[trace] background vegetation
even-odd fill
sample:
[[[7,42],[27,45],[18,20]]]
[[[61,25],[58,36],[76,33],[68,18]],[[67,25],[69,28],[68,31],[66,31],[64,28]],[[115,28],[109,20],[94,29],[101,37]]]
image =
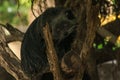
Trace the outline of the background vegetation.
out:
[[[27,0],[20,0],[19,2],[16,0],[0,0],[0,23],[5,23],[3,24],[7,23],[11,23],[13,25],[17,26],[22,24],[23,25],[28,25],[28,14],[30,10],[31,1]]]

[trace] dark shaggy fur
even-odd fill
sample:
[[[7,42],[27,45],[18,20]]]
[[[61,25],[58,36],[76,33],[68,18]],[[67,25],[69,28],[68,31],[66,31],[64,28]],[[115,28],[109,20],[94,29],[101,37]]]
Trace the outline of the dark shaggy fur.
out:
[[[61,60],[65,53],[66,53],[71,49],[71,45],[73,42],[75,36],[76,30],[75,31],[76,24],[76,20],[73,14],[70,9],[62,8],[58,7],[60,8],[51,8],[47,9],[44,13],[34,20],[26,32],[24,36],[24,38],[22,42],[21,51],[21,61],[22,69],[28,74],[36,74],[44,71],[48,64],[46,53],[46,48],[45,41],[43,37],[43,32],[42,30],[44,26],[48,23],[50,27],[50,30],[52,34],[54,45],[57,53],[58,59],[59,57],[59,62],[61,62]]]

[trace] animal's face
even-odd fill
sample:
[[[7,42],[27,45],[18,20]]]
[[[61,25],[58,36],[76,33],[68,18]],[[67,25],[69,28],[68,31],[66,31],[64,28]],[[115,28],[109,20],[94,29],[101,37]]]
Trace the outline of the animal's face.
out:
[[[65,9],[61,10],[57,16],[53,18],[52,22],[51,23],[52,31],[51,29],[52,33],[53,39],[56,40],[60,41],[67,37],[68,36],[74,31],[75,31],[76,25],[77,22],[75,17],[70,9]]]

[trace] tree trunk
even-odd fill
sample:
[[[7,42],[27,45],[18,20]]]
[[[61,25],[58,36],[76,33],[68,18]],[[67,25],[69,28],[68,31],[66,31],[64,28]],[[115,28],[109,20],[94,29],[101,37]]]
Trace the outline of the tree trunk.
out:
[[[54,47],[53,41],[51,40],[53,40],[49,29],[49,25],[47,23],[46,25],[43,29],[44,37],[47,48],[47,56],[50,67],[50,71],[53,73],[54,79],[55,80],[63,80],[62,75],[60,73],[60,68],[58,62],[59,64],[58,59],[55,48]]]
[[[98,74],[97,71],[97,67],[95,57],[94,57],[92,52],[91,49],[92,51],[92,46],[95,36],[97,28],[98,27],[99,27],[100,22],[98,16],[99,9],[99,5],[95,4],[97,5],[92,5],[92,0],[75,0],[74,2],[72,1],[67,0],[69,1],[67,2],[66,0],[66,6],[71,7],[75,13],[77,17],[79,23],[78,30],[77,34],[76,39],[73,45],[75,46],[73,47],[77,53],[80,53],[80,58],[81,58],[83,62],[82,64],[84,64],[82,68],[82,65],[80,71],[83,75],[84,72],[84,71],[88,71],[89,75],[90,73],[91,80],[99,80]],[[76,80],[78,80],[82,77],[80,77]],[[81,72],[82,70],[83,72]]]
[[[8,46],[6,40],[7,42],[6,38],[5,31],[4,33],[3,27],[0,26],[0,66],[4,68],[5,68],[5,70],[9,73],[17,80],[30,80],[24,73],[22,70],[20,64],[21,66],[20,61],[14,54],[10,49]]]

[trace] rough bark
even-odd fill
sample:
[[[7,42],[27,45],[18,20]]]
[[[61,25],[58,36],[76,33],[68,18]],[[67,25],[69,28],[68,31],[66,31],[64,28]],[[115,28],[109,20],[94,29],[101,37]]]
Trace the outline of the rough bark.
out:
[[[98,73],[97,72],[97,68],[96,61],[94,57],[94,55],[91,51],[92,46],[95,36],[97,28],[98,26],[99,28],[99,20],[97,16],[98,16],[98,12],[99,8],[98,5],[94,6],[92,4],[92,0],[90,1],[91,0],[86,0],[86,16],[87,30],[85,34],[86,34],[86,37],[84,42],[82,48],[80,56],[82,56],[83,60],[85,60],[85,63],[88,63],[86,64],[87,66],[88,72],[91,78],[91,80],[99,80]]]
[[[55,80],[63,80],[61,75],[60,72],[60,68],[58,62],[59,64],[58,59],[54,46],[52,39],[52,37],[49,29],[49,25],[47,23],[46,25],[43,29],[44,37],[47,48],[47,56],[50,67],[50,71],[53,73],[54,79]]]
[[[20,65],[20,61],[13,53],[8,46],[6,42],[5,34],[4,31],[0,25],[0,67],[1,65],[4,69],[5,67],[5,70],[9,73],[17,80],[30,80],[24,73],[21,68]]]
[[[10,34],[11,35],[5,35],[6,40],[6,44],[7,43],[14,41],[22,41],[24,34],[24,33],[17,29],[12,26],[11,24],[7,23],[6,25],[0,24],[1,26],[0,27],[5,27],[3,28],[7,29]]]
[[[97,5],[92,5],[92,0],[77,0],[73,2],[72,1],[68,1],[70,2],[65,6],[70,6],[75,12],[79,22],[79,25],[77,30],[78,30],[76,38],[74,45],[74,47],[73,48],[79,53],[84,65],[82,67],[81,65],[80,73],[77,79],[78,80],[83,77],[80,76],[80,74],[81,74],[85,73],[83,72],[87,70],[90,75],[92,80],[99,80],[97,73],[96,60],[95,60],[92,52],[91,51],[92,46],[95,36],[96,30],[100,23],[98,18],[98,14],[99,6]]]

